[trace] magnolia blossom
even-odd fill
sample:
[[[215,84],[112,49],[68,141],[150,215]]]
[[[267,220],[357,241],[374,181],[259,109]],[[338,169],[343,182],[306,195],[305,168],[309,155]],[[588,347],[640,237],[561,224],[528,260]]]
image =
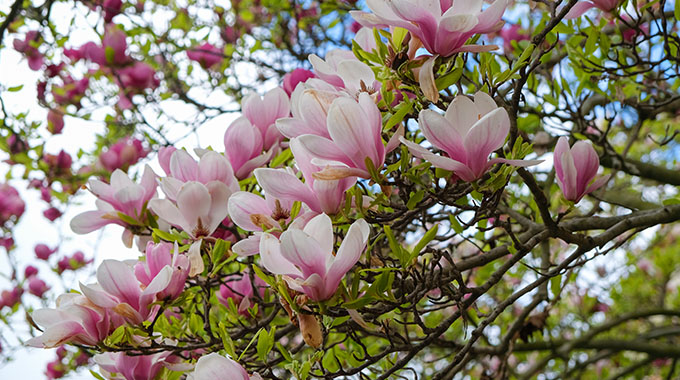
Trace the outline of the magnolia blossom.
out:
[[[7,184],[0,184],[0,225],[3,225],[11,219],[16,220],[20,218],[23,214],[25,209],[25,203],[21,198],[17,190]]]
[[[364,250],[370,231],[369,225],[363,219],[359,219],[351,225],[336,255],[333,255],[334,237],[331,219],[325,214],[320,214],[308,222],[304,229],[289,229],[283,233],[279,239],[268,233],[263,234],[260,245],[261,263],[271,273],[283,275],[291,288],[304,293],[313,300],[318,301],[329,299],[336,291],[345,274],[356,264]]]
[[[618,6],[621,1],[619,0],[593,0],[589,1],[580,1],[575,4],[564,17],[566,19],[573,19],[579,17],[585,13],[585,12],[594,7],[606,12],[610,12],[614,10]]]
[[[212,67],[222,62],[223,58],[223,52],[218,48],[207,42],[187,50],[187,55],[189,59],[198,62],[202,67],[207,69]]]
[[[367,0],[367,4],[373,13],[354,11],[350,12],[357,21],[367,27],[401,27],[407,29],[416,37],[421,40],[425,48],[431,53],[448,57],[459,51],[481,51],[494,50],[496,46],[464,46],[465,42],[475,34],[482,34],[497,31],[502,25],[501,18],[509,2],[508,0],[496,0],[482,12],[483,0],[447,0],[435,1],[413,0]]]
[[[257,168],[254,173],[258,182],[265,192],[283,201],[289,202],[300,201],[309,207],[313,212],[335,214],[340,211],[345,201],[345,192],[356,183],[357,177],[347,175],[343,172],[339,179],[315,179],[314,174],[320,174],[320,167],[311,163],[313,157],[300,143],[298,139],[292,139],[290,144],[298,166],[301,170],[305,180],[304,184],[295,174],[288,170],[281,169]],[[339,170],[346,170],[345,166]]]
[[[314,73],[308,70],[300,68],[298,68],[283,76],[283,88],[286,93],[290,96],[295,89],[299,83],[303,83],[307,80],[316,77]]]
[[[102,374],[109,379],[132,380],[154,380],[164,366],[172,366],[178,359],[169,352],[162,352],[150,355],[128,355],[123,352],[107,352],[93,356],[94,360],[102,370]],[[119,375],[114,376],[114,373]]]
[[[108,336],[115,328],[123,323],[122,318],[94,305],[84,296],[74,293],[67,293],[58,297],[56,303],[56,309],[38,309],[31,314],[32,320],[43,328],[43,334],[25,342],[29,346],[44,348],[53,348],[68,342],[89,345],[95,345]]]
[[[13,42],[13,46],[15,50],[23,54],[27,58],[30,70],[37,71],[42,67],[44,61],[44,57],[39,51],[37,47],[40,46],[42,38],[38,31],[28,31],[23,41],[19,39],[15,39]]]
[[[337,90],[335,87],[321,80],[315,79],[310,79],[305,83],[297,87],[293,92],[291,96],[291,111],[292,117],[279,118],[276,122],[276,126],[282,134],[290,139],[305,134],[311,134],[320,136],[330,138],[327,125],[327,117],[329,109],[334,100],[346,94]]]
[[[60,134],[64,126],[64,112],[56,109],[50,109],[48,112],[47,119],[48,125],[47,127],[51,134]]]
[[[282,88],[278,87],[267,92],[262,98],[254,92],[242,100],[242,106],[243,114],[250,122],[260,132],[265,150],[269,149],[282,138],[275,125],[276,120],[280,118],[289,116],[290,110],[289,97]]]
[[[180,254],[178,245],[175,241],[174,249],[172,244],[168,243],[163,243],[155,244],[152,242],[147,242],[145,261],[136,263],[134,267],[134,272],[137,279],[142,285],[149,286],[155,278],[164,268],[169,267],[172,272],[170,282],[165,289],[157,294],[158,299],[174,299],[178,297],[183,290],[189,271],[190,266],[189,259],[186,255]]]
[[[247,311],[251,304],[251,299],[255,294],[248,270],[244,270],[240,279],[233,279],[225,281],[225,284],[222,284],[217,295],[218,300],[227,307],[229,304],[228,300],[232,299],[238,310],[238,312],[244,315],[248,315]],[[261,297],[263,294],[263,288],[267,284],[255,275],[254,280],[258,292]]]
[[[225,154],[228,158],[237,178],[244,179],[250,176],[253,170],[266,164],[272,157],[275,152],[273,148],[263,153],[263,138],[258,128],[254,127],[248,119],[244,117],[238,117],[226,130],[224,136]]]
[[[238,226],[247,231],[255,232],[256,233],[245,239],[239,241],[232,246],[232,250],[237,254],[243,256],[249,256],[257,254],[259,251],[260,231],[271,229],[280,226],[280,222],[290,223],[290,213],[294,200],[290,199],[275,199],[266,192],[264,199],[254,194],[244,191],[240,191],[230,196],[228,208],[231,220]]]
[[[328,111],[327,120],[327,126],[330,139],[315,135],[302,135],[298,137],[300,144],[319,162],[329,166],[342,168],[341,172],[336,170],[333,175],[327,178],[340,178],[348,176],[357,176],[365,178],[371,178],[367,165],[367,159],[378,170],[383,166],[386,150],[381,138],[382,126],[382,120],[380,111],[369,94],[363,92],[358,95],[358,101],[348,97],[339,97],[333,101]]]
[[[200,357],[196,364],[194,371],[186,377],[189,380],[214,380],[218,379],[223,380],[254,380],[262,378],[258,375],[249,376],[245,369],[239,364],[230,358],[213,353]]]
[[[121,169],[125,171],[132,165],[136,163],[142,158],[146,157],[148,153],[148,150],[144,148],[142,141],[138,139],[129,137],[123,137],[111,146],[105,151],[100,154],[98,162],[103,168],[109,171],[113,171],[117,169]]]
[[[377,92],[380,88],[380,84],[376,79],[372,69],[367,65],[356,58],[352,51],[339,49],[335,49],[327,53],[324,60],[314,54],[309,55],[309,60],[313,67],[316,75],[324,81],[332,85],[345,90],[351,95],[355,96],[361,91],[367,91],[371,93]]]
[[[156,176],[148,165],[146,165],[140,184],[134,183],[121,169],[117,169],[111,174],[110,185],[94,178],[89,181],[89,189],[97,198],[97,211],[90,211],[82,213],[73,218],[70,224],[73,231],[79,234],[89,233],[111,223],[118,224],[128,228],[127,223],[120,218],[118,214],[121,213],[141,223],[145,223],[147,202],[156,195]]]
[[[445,152],[448,157],[436,155],[419,145],[403,138],[399,138],[409,149],[414,156],[422,158],[430,162],[435,166],[443,169],[453,171],[456,176],[464,181],[471,182],[481,178],[495,163],[504,163],[516,166],[529,166],[542,162],[538,161],[509,160],[501,158],[488,159],[490,154],[503,146],[510,129],[510,123],[508,115],[505,109],[497,106],[493,99],[487,93],[479,92],[475,95],[474,102],[464,95],[457,96],[449,106],[444,116],[432,110],[424,110],[420,112],[418,121],[423,134],[433,146]]]
[[[176,150],[172,152],[168,167],[168,176],[161,180],[161,187],[163,191],[170,200],[175,200],[180,189],[184,184],[190,181],[195,181],[205,185],[211,182],[221,182],[226,186],[230,194],[239,190],[238,180],[234,177],[234,173],[232,167],[227,159],[222,155],[213,151],[204,151],[198,162],[193,158],[184,150]]]
[[[559,138],[554,153],[554,163],[558,184],[564,195],[567,200],[577,203],[586,195],[596,190],[605,184],[610,179],[609,175],[601,177],[594,181],[599,165],[599,159],[593,147],[588,142],[582,141],[578,141],[570,148],[567,138],[563,136]]]
[[[149,204],[150,208],[161,218],[170,224],[180,228],[196,240],[189,249],[189,257],[191,265],[189,276],[193,276],[200,273],[204,270],[204,264],[200,254],[200,250],[203,237],[210,236],[227,216],[228,200],[232,192],[222,181],[211,181],[204,185],[200,182],[190,181],[183,184],[176,192],[175,203],[167,199],[153,199]]]
[[[155,315],[157,307],[152,308],[151,304],[158,299],[160,294],[166,294],[175,289],[168,289],[172,284],[173,274],[177,275],[170,266],[165,266],[157,273],[149,284],[142,289],[140,282],[136,278],[132,267],[123,262],[115,260],[104,260],[97,270],[97,283],[90,285],[81,284],[80,287],[83,293],[91,302],[99,307],[115,312],[131,323],[138,324]]]

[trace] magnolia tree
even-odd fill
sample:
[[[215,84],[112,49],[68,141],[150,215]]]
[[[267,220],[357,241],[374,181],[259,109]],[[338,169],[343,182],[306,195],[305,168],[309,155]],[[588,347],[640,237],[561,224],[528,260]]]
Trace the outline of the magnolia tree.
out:
[[[406,379],[605,378],[631,377],[674,378],[680,353],[680,228],[679,168],[680,82],[680,5],[663,0],[523,1],[439,0],[289,1],[15,0],[0,8],[0,55],[21,54],[21,63],[37,73],[37,83],[1,87],[3,99],[35,93],[44,114],[2,105],[0,140],[7,169],[0,190],[0,218],[7,261],[1,307],[3,358],[8,361],[19,346],[59,348],[44,372],[52,380],[84,366],[98,379]],[[124,244],[137,250],[138,260],[92,260],[94,252],[66,252],[59,247],[12,239],[26,207],[22,195],[37,191],[45,205],[44,217],[82,236],[116,223]],[[78,156],[45,147],[54,134],[66,135],[81,121],[105,126],[93,145],[81,146]],[[218,125],[225,140],[180,150],[176,144],[208,124]],[[75,204],[96,198],[96,208],[66,220],[60,216]],[[21,322],[30,327],[30,336],[12,331]],[[35,250],[35,258],[17,256],[24,247]]]

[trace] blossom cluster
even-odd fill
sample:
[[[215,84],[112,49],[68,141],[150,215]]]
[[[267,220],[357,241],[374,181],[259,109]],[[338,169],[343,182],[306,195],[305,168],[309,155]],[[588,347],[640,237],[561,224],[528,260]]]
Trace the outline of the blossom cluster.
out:
[[[363,218],[362,210],[374,206],[377,198],[352,196],[355,185],[388,187],[383,174],[390,154],[445,170],[447,182],[482,184],[501,166],[527,167],[539,164],[540,160],[509,159],[504,148],[511,129],[510,114],[488,93],[458,94],[443,111],[423,100],[432,100],[436,59],[467,51],[480,52],[489,48],[465,44],[471,36],[499,31],[508,1],[497,0],[483,10],[481,1],[439,2],[369,0],[370,13],[360,11],[353,16],[364,26],[354,39],[365,52],[377,50],[370,27],[407,29],[412,39],[420,42],[408,47],[411,59],[422,45],[432,56],[420,66],[420,93],[399,92],[391,105],[382,97],[386,86],[375,68],[346,50],[332,50],[323,58],[313,55],[308,58],[314,72],[298,68],[285,76],[282,85],[263,94],[252,93],[242,98],[242,114],[224,132],[224,152],[208,149],[184,150],[166,146],[157,153],[161,174],[147,164],[137,179],[126,171],[149,153],[140,141],[125,137],[100,155],[97,165],[112,172],[109,178],[90,178],[87,187],[97,199],[97,210],[85,211],[71,220],[72,231],[84,235],[112,223],[123,227],[123,242],[131,248],[136,242],[142,256],[136,261],[103,260],[96,273],[96,283],[80,285],[79,291],[60,295],[55,308],[37,309],[31,316],[44,332],[26,343],[38,347],[57,347],[69,343],[101,348],[120,328],[152,329],[158,319],[192,323],[175,301],[191,293],[191,289],[213,286],[216,300],[228,310],[234,305],[236,319],[256,316],[258,302],[276,293],[308,345],[318,348],[323,342],[319,320],[308,312],[311,306],[337,305],[347,297],[348,279],[358,279],[357,265],[366,252],[374,227]],[[191,371],[190,379],[210,379],[227,372],[232,379],[258,379],[259,374],[249,372],[233,358],[205,351],[178,354],[179,350],[140,355],[109,351],[93,358],[107,378],[156,379],[162,371]],[[100,43],[91,42],[67,52],[70,60],[83,60],[115,75],[120,91],[118,108],[132,108],[132,96],[159,85],[154,68],[129,56],[124,31],[109,23]],[[595,179],[600,162],[592,145],[579,141],[570,148],[565,136],[558,140],[553,157],[558,184],[567,201],[576,202],[605,184],[609,177]],[[223,61],[222,50],[207,42],[187,49],[187,56],[206,70],[217,70]],[[392,106],[413,99],[422,103],[415,123],[397,123],[385,129],[384,117]],[[77,104],[88,84],[64,78],[64,90],[53,89],[57,103]],[[125,330],[137,347],[166,347],[178,343],[164,337]],[[8,204],[2,223],[24,212],[11,190],[4,189],[0,201]],[[30,271],[26,273],[29,292],[40,296],[49,288]],[[38,66],[33,35],[15,46]],[[54,156],[51,164],[55,171],[71,168],[66,157]],[[48,246],[36,246],[36,255],[45,261],[54,252]],[[219,268],[233,261],[238,265],[239,273],[226,275]],[[54,132],[64,127],[58,112],[50,117]],[[19,296],[9,291],[2,301],[9,306]],[[282,166],[282,158],[289,154],[294,165]],[[183,358],[200,355],[194,366]],[[206,307],[218,307],[205,298]]]

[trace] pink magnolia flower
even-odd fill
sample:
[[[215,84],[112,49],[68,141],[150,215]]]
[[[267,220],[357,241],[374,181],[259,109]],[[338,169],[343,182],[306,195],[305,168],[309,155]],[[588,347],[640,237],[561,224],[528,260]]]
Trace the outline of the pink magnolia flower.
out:
[[[35,266],[29,265],[25,268],[24,275],[24,277],[27,279],[36,275],[37,275],[38,271],[38,270]]]
[[[287,74],[283,76],[283,88],[286,93],[290,96],[295,89],[299,83],[304,83],[308,79],[315,77],[314,73],[308,70],[300,68],[298,68]]]
[[[28,279],[28,289],[30,293],[38,297],[42,297],[50,288],[44,281],[35,276]]]
[[[204,151],[198,162],[193,158],[184,150],[175,150],[170,157],[168,172],[168,176],[161,180],[161,187],[167,198],[174,201],[180,188],[187,182],[195,181],[205,185],[211,182],[215,181],[223,183],[227,188],[230,194],[240,189],[238,181],[234,176],[232,167],[227,159],[222,155],[213,151]]]
[[[243,115],[250,121],[250,123],[258,129],[261,135],[263,143],[263,149],[267,150],[280,141],[282,137],[275,125],[276,120],[280,118],[289,116],[290,110],[290,106],[288,96],[283,89],[277,87],[267,92],[262,99],[258,94],[253,93],[243,99],[242,104]]]
[[[291,111],[292,117],[287,117],[281,118],[276,121],[276,126],[282,134],[290,139],[305,134],[311,134],[323,137],[330,138],[327,125],[328,110],[335,99],[347,95],[337,90],[334,86],[320,80],[312,79],[300,86],[296,87],[291,96]]]
[[[29,346],[43,348],[51,348],[59,346],[65,343],[76,343],[88,345],[95,345],[108,336],[115,328],[124,322],[121,318],[93,305],[83,295],[72,293],[66,293],[58,297],[56,303],[56,309],[38,309],[31,314],[32,319],[39,325],[43,327],[43,334],[25,342]]]
[[[162,352],[150,355],[128,355],[123,352],[107,352],[94,356],[94,362],[98,364],[105,376],[110,379],[133,380],[154,380],[164,366],[173,365],[177,358],[173,356],[170,352]],[[113,373],[119,374],[119,376],[112,376]]]
[[[251,299],[255,294],[248,271],[247,270],[242,273],[242,277],[239,279],[233,279],[225,281],[225,284],[222,284],[217,295],[218,300],[224,305],[228,307],[229,303],[228,300],[232,299],[237,308],[239,313],[247,316],[248,314],[247,310],[251,305]],[[263,289],[267,284],[255,275],[254,281],[258,292],[262,297],[263,293]]]
[[[100,154],[98,162],[104,169],[112,172],[117,169],[125,171],[132,165],[136,163],[142,158],[146,157],[149,151],[145,149],[141,140],[129,137],[123,137],[106,150]]]
[[[106,29],[105,33],[102,39],[102,46],[104,62],[99,61],[98,63],[102,65],[106,64],[109,65],[123,65],[129,62],[130,60],[126,53],[127,45],[126,40],[127,36],[125,32],[121,29],[112,24],[110,24]],[[108,54],[107,51],[111,51]]]
[[[122,261],[112,260],[104,260],[97,270],[97,279],[98,283],[90,285],[80,284],[81,290],[87,299],[99,307],[115,312],[131,323],[138,324],[154,316],[158,308],[150,305],[158,299],[160,295],[167,291],[173,279],[173,268],[165,266],[155,275],[150,283],[142,289],[141,284],[136,278],[132,267]]]
[[[499,36],[503,39],[504,45],[504,49],[507,53],[512,51],[512,40],[517,42],[521,41],[530,40],[530,34],[525,31],[522,31],[522,27],[518,24],[514,24],[505,27],[499,31]]]
[[[588,142],[582,141],[578,141],[570,148],[567,138],[563,136],[559,138],[554,153],[554,163],[558,184],[564,195],[567,200],[577,203],[586,195],[596,190],[605,184],[609,179],[609,175],[601,177],[594,181],[599,165],[599,159],[593,147]]]
[[[579,17],[585,13],[585,12],[594,7],[606,12],[611,12],[617,7],[621,0],[592,0],[590,1],[580,1],[575,4],[564,17],[566,19],[573,19]]]
[[[61,274],[66,270],[75,270],[79,269],[92,262],[93,259],[86,260],[83,252],[77,251],[71,257],[65,256],[57,262],[57,272]]]
[[[487,93],[479,92],[475,94],[474,102],[467,97],[462,95],[457,96],[449,106],[444,116],[432,110],[424,110],[420,112],[418,121],[423,134],[432,145],[446,153],[447,157],[434,154],[416,143],[400,138],[401,142],[407,146],[413,155],[431,162],[433,166],[452,171],[459,178],[470,183],[480,178],[496,163],[504,163],[516,166],[529,166],[537,164],[542,161],[518,160],[509,160],[502,158],[489,159],[490,154],[503,146],[510,129],[510,120],[505,109],[497,106],[494,100]]]
[[[344,81],[337,72],[341,62],[348,61],[357,61],[356,57],[352,51],[343,49],[333,49],[326,53],[324,60],[315,54],[311,54],[308,58],[314,69],[314,74],[323,81],[339,88],[344,88]]]
[[[211,68],[216,65],[220,64],[223,60],[223,52],[218,48],[207,42],[187,50],[187,55],[189,59],[198,62],[203,68],[207,69]]]
[[[121,88],[127,90],[127,88],[131,87],[137,90],[143,90],[149,88],[154,88],[158,86],[160,82],[155,76],[155,70],[146,63],[137,61],[133,65],[124,67],[117,71],[118,75],[120,78],[120,84]]]
[[[55,109],[51,109],[48,111],[47,120],[48,124],[47,129],[53,134],[60,134],[64,126],[64,115],[62,111]]]
[[[169,267],[172,272],[170,282],[166,289],[158,293],[158,299],[174,299],[178,297],[183,290],[189,271],[190,264],[187,256],[179,253],[179,248],[176,242],[174,246],[169,243],[162,243],[156,244],[148,241],[146,249],[146,261],[135,264],[134,271],[136,277],[142,285],[149,286],[153,280],[164,268]]]
[[[188,233],[195,241],[191,246],[188,253],[190,261],[190,268],[189,277],[203,272],[204,264],[200,254],[200,250],[203,238],[211,235],[226,217],[228,212],[227,205],[232,192],[222,181],[211,181],[205,185],[199,182],[189,181],[182,185],[177,192],[175,203],[168,199],[154,199],[150,201],[149,206],[160,218]]]
[[[122,0],[104,0],[102,4],[102,8],[104,12],[104,21],[109,24],[115,16],[121,13],[122,6],[123,4]]]
[[[156,195],[156,176],[149,166],[147,165],[142,176],[141,184],[135,184],[121,169],[116,169],[111,176],[111,183],[107,184],[97,179],[89,179],[89,190],[98,198],[96,203],[98,210],[84,212],[74,217],[70,224],[73,231],[79,234],[89,233],[111,223],[118,224],[127,228],[128,224],[119,217],[119,212],[143,224],[146,220],[147,202]]]
[[[482,51],[493,50],[495,46],[464,46],[467,40],[475,34],[482,34],[497,31],[502,25],[501,17],[509,4],[509,0],[496,0],[482,12],[483,0],[449,0],[435,1],[413,0],[368,0],[367,4],[373,13],[354,11],[350,12],[357,21],[367,27],[401,27],[410,31],[413,35],[421,40],[425,48],[431,53],[448,57],[459,51]]]
[[[229,160],[237,178],[242,179],[249,177],[254,169],[265,165],[272,157],[275,152],[274,148],[263,153],[263,138],[259,130],[245,117],[238,117],[226,130],[224,136],[225,153]]]
[[[0,184],[0,225],[3,225],[11,219],[15,221],[19,219],[23,215],[25,208],[25,203],[21,198],[17,190],[7,184]]]
[[[192,238],[196,239],[211,235],[227,215],[227,204],[231,193],[225,184],[218,181],[212,181],[205,185],[194,181],[189,181],[182,185],[177,194],[176,204],[167,199],[154,199],[150,201],[149,206],[157,215],[169,223],[178,227],[189,234]]]
[[[66,369],[64,365],[59,358],[46,364],[46,371],[45,373],[48,379],[55,379],[62,378],[66,373]]]
[[[18,39],[13,40],[13,46],[15,50],[23,54],[27,58],[30,70],[39,71],[43,64],[44,58],[37,48],[40,44],[42,39],[38,31],[28,31],[23,41]]]
[[[212,380],[217,379],[240,380],[252,380],[261,379],[259,375],[249,376],[245,369],[235,361],[228,357],[222,356],[217,353],[210,353],[199,358],[193,372],[189,374],[187,380]]]
[[[6,306],[12,308],[21,301],[21,297],[24,291],[21,287],[18,286],[11,290],[3,290],[0,296],[0,310]]]
[[[173,154],[177,149],[173,146],[167,146],[159,149],[158,154],[158,160],[161,167],[167,175],[171,175],[170,164],[171,158]]]
[[[89,85],[89,78],[87,77],[77,80],[69,75],[63,78],[63,86],[52,86],[52,94],[54,97],[55,102],[61,105],[73,104],[80,108],[80,101],[83,97]]]
[[[345,50],[337,49],[328,52],[324,60],[313,54],[309,55],[309,60],[313,67],[316,75],[321,79],[329,84],[345,90],[351,96],[356,97],[359,92],[366,91],[370,93],[374,93],[378,91],[381,83],[376,80],[373,70],[366,64],[358,60],[351,51]]]
[[[56,252],[58,248],[50,249],[47,245],[43,244],[37,244],[34,249],[36,257],[41,260],[48,260],[50,256]]]
[[[297,137],[301,145],[315,158],[326,165],[344,168],[342,176],[357,176],[365,178],[371,178],[366,161],[370,160],[377,170],[383,167],[386,151],[381,137],[382,127],[382,120],[380,111],[369,94],[361,92],[358,97],[358,101],[348,97],[339,97],[333,101],[328,111],[327,120],[327,126],[330,139],[315,135],[308,134]]]
[[[50,207],[43,212],[44,217],[49,220],[53,221],[59,218],[62,214],[60,210],[55,207]]]
[[[261,263],[271,273],[283,275],[291,288],[304,293],[313,300],[318,301],[326,300],[333,296],[346,273],[356,264],[364,250],[370,231],[370,227],[363,219],[359,219],[351,225],[336,255],[333,255],[334,237],[331,219],[325,214],[320,214],[308,222],[302,230],[293,228],[283,232],[280,239],[268,233],[263,234],[260,245]]]

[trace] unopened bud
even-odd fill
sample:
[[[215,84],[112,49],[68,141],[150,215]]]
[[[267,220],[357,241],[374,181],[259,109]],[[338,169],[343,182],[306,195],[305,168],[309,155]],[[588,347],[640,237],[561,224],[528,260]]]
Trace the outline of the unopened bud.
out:
[[[323,335],[320,324],[315,316],[310,314],[298,314],[298,318],[300,330],[302,334],[304,341],[310,346],[314,348],[318,348],[322,345],[323,341]]]

